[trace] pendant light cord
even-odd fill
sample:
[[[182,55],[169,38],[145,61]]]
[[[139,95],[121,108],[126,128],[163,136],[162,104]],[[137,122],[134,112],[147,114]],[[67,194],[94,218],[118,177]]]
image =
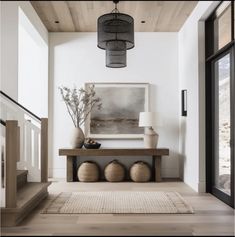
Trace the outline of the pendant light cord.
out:
[[[113,13],[119,13],[119,10],[117,9],[117,5],[119,1],[113,1],[115,4],[115,8],[110,12]]]
[[[115,7],[112,12],[113,13],[115,13],[115,18],[117,19],[117,15],[116,14],[119,13],[118,8],[117,10],[117,5],[119,1],[115,0],[117,1],[112,1],[115,3]],[[116,31],[115,36],[115,40],[118,40],[117,33]]]

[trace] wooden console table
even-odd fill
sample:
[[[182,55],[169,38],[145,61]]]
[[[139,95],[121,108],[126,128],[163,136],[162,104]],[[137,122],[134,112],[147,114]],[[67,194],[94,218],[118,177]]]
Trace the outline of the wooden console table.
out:
[[[169,155],[169,149],[163,148],[153,149],[139,148],[141,149],[112,148],[90,149],[59,149],[59,155],[62,156],[66,156],[67,158],[67,182],[71,182],[76,181],[77,172],[76,171],[76,158],[80,156],[152,156],[152,172],[153,180],[157,182],[161,182],[161,157]]]

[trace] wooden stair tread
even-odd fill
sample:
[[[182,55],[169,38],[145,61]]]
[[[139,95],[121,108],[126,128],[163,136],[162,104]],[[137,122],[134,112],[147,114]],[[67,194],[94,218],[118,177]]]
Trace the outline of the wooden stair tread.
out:
[[[28,170],[18,170],[16,171],[17,183],[17,191],[26,185],[27,183]]]
[[[17,177],[23,176],[28,174],[28,170],[17,170],[16,173]]]
[[[4,226],[15,226],[19,223],[44,199],[48,196],[48,186],[52,183],[50,182],[41,183],[27,182],[17,193],[17,207],[13,208],[1,208],[1,225]]]
[[[43,183],[37,182],[27,182],[17,193],[17,207],[15,208],[2,208],[0,209],[4,212],[18,212],[25,208],[33,202],[43,191],[44,193],[46,189],[47,191],[47,187],[52,183],[50,182]]]
[[[33,182],[29,182],[22,188],[18,191],[17,196],[17,208],[24,208],[25,205],[36,196],[37,196],[37,194],[44,190],[50,185],[50,182],[45,183]]]

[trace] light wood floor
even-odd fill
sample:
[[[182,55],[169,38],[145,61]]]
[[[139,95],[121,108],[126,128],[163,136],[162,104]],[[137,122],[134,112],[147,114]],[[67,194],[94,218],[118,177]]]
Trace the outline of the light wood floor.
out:
[[[104,182],[94,183],[67,183],[61,180],[55,180],[49,188],[50,197],[46,200],[17,227],[5,228],[1,229],[3,235],[13,235],[17,236],[22,235],[97,235],[161,235],[185,236],[196,235],[230,235],[234,236],[234,210],[210,194],[198,194],[182,182],[142,183],[144,184],[127,182],[128,183],[108,183]],[[54,196],[60,192],[85,191],[93,191],[96,190],[129,190],[142,191],[146,190],[151,191],[178,191],[194,209],[195,214],[105,214],[82,214],[78,215],[56,214],[40,214],[41,211]]]

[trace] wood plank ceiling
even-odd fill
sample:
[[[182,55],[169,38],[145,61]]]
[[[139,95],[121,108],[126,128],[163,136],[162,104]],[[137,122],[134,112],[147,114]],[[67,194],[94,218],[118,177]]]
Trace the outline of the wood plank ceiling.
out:
[[[51,32],[97,32],[97,18],[101,15],[109,13],[114,9],[114,5],[112,1],[31,1],[32,4],[37,13],[47,28]],[[120,12],[129,14],[135,19],[135,31],[140,32],[177,32],[181,27],[197,4],[197,1],[120,1],[118,4],[118,8]],[[141,22],[145,20],[145,24]]]

